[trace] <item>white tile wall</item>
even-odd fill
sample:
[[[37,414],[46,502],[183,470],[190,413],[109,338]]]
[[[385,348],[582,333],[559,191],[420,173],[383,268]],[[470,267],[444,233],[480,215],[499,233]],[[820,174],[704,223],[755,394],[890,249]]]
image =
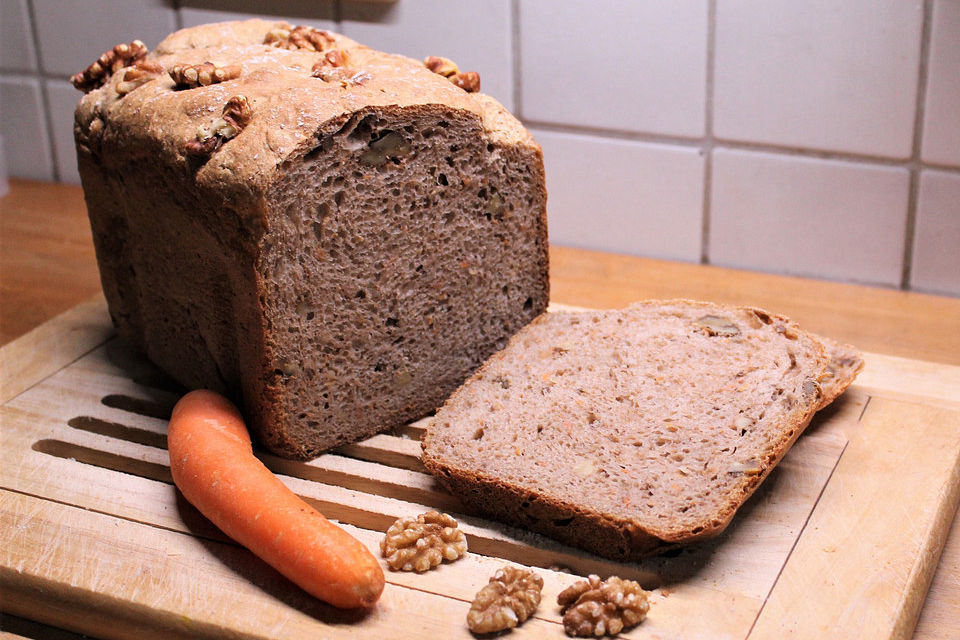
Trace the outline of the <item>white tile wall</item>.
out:
[[[334,3],[330,0],[287,0],[275,3],[266,3],[261,0],[179,0],[179,10],[182,27],[189,27],[207,23],[231,20],[242,20],[258,17],[268,19],[285,20],[295,25],[303,24],[322,29],[335,29],[334,12]]]
[[[0,134],[3,138],[5,163],[11,176],[39,180],[52,180],[54,176],[50,141],[44,116],[45,112],[42,101],[40,81],[33,77],[3,76],[0,80]]]
[[[704,134],[707,49],[707,0],[678,0],[667,3],[651,1],[623,2],[616,0],[520,0],[520,51],[522,74],[521,103],[523,117],[534,121],[678,136],[700,136]]]
[[[49,102],[50,116],[50,123],[53,141],[53,156],[59,179],[62,183],[79,184],[80,180],[77,170],[77,163],[75,146],[73,134],[74,112],[81,95],[68,81],[50,79],[45,81],[47,97]]]
[[[903,158],[911,154],[923,8],[922,3],[897,0],[717,0],[716,27],[714,131],[718,138]]]
[[[176,27],[175,13],[172,0],[98,0],[94,2],[87,0],[31,0],[34,4],[37,33],[41,44],[39,51],[42,68],[47,73],[62,76],[68,76],[78,72],[94,61],[108,48],[118,43],[139,39],[152,48]]]
[[[510,1],[506,0],[401,0],[394,3],[342,2],[342,30],[345,35],[375,48],[405,55],[421,60],[428,55],[437,55],[453,59],[462,70],[471,70],[480,72],[482,90],[500,101],[509,109],[513,108],[513,75],[511,41]]]
[[[610,251],[697,262],[700,258],[702,229],[702,197],[703,159],[697,149],[612,139],[600,140],[583,135],[551,132],[534,129],[534,136],[543,148],[547,179],[549,236],[552,243],[590,248],[601,246]]]
[[[29,13],[26,0],[3,0],[0,4],[0,25],[2,25],[2,38],[0,38],[0,69],[18,71],[33,71],[37,70],[36,53],[30,26]]]
[[[936,0],[934,4],[929,68],[923,133],[922,156],[925,161],[960,167],[960,0]]]
[[[1,139],[12,176],[77,181],[71,116],[79,95],[65,81],[111,45],[138,37],[152,46],[177,26],[257,16],[339,30],[371,46],[412,56],[444,55],[481,74],[484,91],[497,97],[531,126],[546,152],[551,239],[554,243],[658,257],[859,281],[960,295],[954,279],[960,242],[957,184],[960,171],[960,0],[673,0],[482,0],[397,0],[388,3],[353,0],[62,0],[0,0]],[[704,223],[710,231],[706,247],[701,246]]]
[[[914,288],[935,293],[960,295],[960,224],[960,174],[930,170],[921,173],[911,284]]]
[[[873,284],[900,285],[909,178],[907,169],[733,150],[718,149],[714,151],[710,237],[711,257],[719,265],[820,277],[849,279]]]

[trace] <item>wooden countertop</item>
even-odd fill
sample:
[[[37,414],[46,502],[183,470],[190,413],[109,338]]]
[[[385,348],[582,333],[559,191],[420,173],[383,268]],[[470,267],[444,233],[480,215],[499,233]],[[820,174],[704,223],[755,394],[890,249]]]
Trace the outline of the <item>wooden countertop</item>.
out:
[[[863,350],[960,366],[960,299],[861,286],[624,256],[559,247],[551,247],[552,301],[590,307],[620,307],[639,299],[680,297],[759,306],[789,316],[806,328],[856,345]],[[0,200],[0,344],[4,344],[101,291],[82,194],[78,187],[12,180],[10,193]],[[914,637],[927,639],[952,637],[960,622],[960,535],[956,518]]]

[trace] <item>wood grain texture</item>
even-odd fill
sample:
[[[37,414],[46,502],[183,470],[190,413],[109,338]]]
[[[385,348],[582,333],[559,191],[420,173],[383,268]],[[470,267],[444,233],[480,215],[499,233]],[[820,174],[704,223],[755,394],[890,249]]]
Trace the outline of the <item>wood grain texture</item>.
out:
[[[79,304],[44,324],[0,347],[0,403],[6,402],[34,384],[58,371],[82,355],[103,343],[113,332],[108,316],[106,303],[101,294],[95,294],[92,298]]]
[[[91,232],[81,189],[73,186],[47,184],[14,179],[10,181],[10,192],[0,200],[0,330],[0,344],[4,344],[92,296],[100,291],[100,280],[96,265]]]
[[[872,398],[829,483],[764,607],[752,632],[750,638],[911,638],[919,612],[919,602],[929,583],[960,496],[960,411]]]

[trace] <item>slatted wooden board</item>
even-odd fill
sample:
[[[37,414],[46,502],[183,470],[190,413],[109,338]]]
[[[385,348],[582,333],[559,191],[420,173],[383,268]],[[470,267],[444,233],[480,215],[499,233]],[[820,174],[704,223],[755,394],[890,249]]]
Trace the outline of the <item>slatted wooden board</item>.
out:
[[[376,609],[365,614],[341,612],[308,597],[242,548],[227,540],[180,497],[171,483],[165,447],[166,416],[179,394],[175,386],[113,336],[102,300],[94,300],[2,348],[0,459],[0,586],[4,611],[105,638],[447,638],[470,637],[464,621],[472,596],[506,562],[536,566],[545,579],[544,600],[536,616],[514,632],[513,637],[563,638],[556,593],[578,578],[546,567],[635,578],[652,590],[650,618],[624,636],[632,638],[909,638],[960,495],[960,368],[868,354],[866,371],[844,397],[821,414],[721,537],[673,555],[630,565],[605,561],[473,515],[433,482],[418,460],[422,423],[376,437],[309,462],[290,462],[263,453],[262,459],[295,491],[377,551],[382,533],[395,518],[435,508],[455,514],[466,532],[471,552],[466,558],[423,575],[387,572],[388,587]]]

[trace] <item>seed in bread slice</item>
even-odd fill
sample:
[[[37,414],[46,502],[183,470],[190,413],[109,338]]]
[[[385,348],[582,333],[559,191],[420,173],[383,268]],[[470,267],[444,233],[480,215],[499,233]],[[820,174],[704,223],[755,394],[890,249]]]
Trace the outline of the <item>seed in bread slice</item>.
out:
[[[525,527],[608,558],[635,559],[677,544],[718,535],[799,436],[825,397],[820,385],[835,350],[787,319],[761,310],[682,301],[638,303],[624,310],[544,314],[513,337],[507,347],[493,356],[447,400],[428,427],[422,444],[424,465],[468,505],[497,519]],[[831,378],[830,394],[837,395],[850,382],[849,367]]]

